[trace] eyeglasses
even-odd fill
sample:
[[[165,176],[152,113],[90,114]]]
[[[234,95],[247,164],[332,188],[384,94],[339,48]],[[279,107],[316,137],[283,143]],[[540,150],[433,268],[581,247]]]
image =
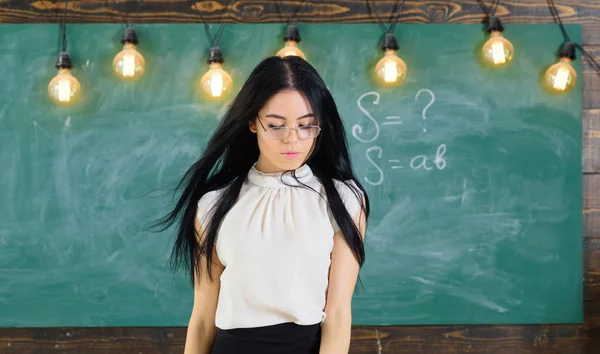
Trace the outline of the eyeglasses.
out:
[[[290,128],[285,125],[281,126],[277,126],[266,128],[263,124],[260,118],[257,115],[257,119],[265,132],[268,138],[272,140],[282,140],[288,137],[291,130],[295,130],[299,139],[314,139],[320,134],[321,128],[316,125],[307,125],[299,126],[295,128]]]

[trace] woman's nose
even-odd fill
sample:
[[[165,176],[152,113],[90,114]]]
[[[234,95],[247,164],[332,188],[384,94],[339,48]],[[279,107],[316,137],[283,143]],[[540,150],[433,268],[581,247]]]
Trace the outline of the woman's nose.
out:
[[[298,141],[298,134],[296,129],[289,129],[289,132],[287,136],[284,140],[285,143],[289,143]]]

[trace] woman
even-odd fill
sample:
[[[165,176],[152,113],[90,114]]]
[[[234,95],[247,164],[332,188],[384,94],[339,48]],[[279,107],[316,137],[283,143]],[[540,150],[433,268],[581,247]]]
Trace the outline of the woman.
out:
[[[363,237],[369,210],[368,196],[352,171],[343,125],[333,99],[322,79],[311,65],[298,57],[271,57],[262,61],[249,76],[200,158],[186,173],[177,188],[184,189],[174,209],[161,222],[167,226],[180,221],[171,261],[176,270],[181,265],[189,272],[194,289],[194,304],[188,327],[185,354],[273,353],[300,354],[323,353],[327,354],[348,353],[351,329],[351,300],[360,267],[364,261]]]

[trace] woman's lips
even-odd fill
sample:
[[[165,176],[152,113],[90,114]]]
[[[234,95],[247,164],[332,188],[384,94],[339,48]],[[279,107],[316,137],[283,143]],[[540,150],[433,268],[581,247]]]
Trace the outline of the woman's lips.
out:
[[[295,158],[299,156],[301,154],[298,152],[289,151],[287,152],[282,153],[283,156],[287,158]]]

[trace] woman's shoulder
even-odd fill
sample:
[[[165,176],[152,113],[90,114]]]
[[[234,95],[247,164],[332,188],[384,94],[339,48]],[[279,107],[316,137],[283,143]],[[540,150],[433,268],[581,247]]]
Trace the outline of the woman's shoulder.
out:
[[[355,181],[351,179],[345,180],[333,179],[333,182],[339,195],[350,215],[353,217],[357,214],[361,207],[364,198],[364,194]]]
[[[217,202],[225,189],[226,187],[206,192],[198,201],[197,206],[197,215],[202,223],[207,223],[207,218],[212,212]]]
[[[215,200],[219,198],[223,192],[225,188],[220,188],[222,189],[218,189],[206,192],[198,201],[198,207],[203,207],[212,204]]]
[[[349,196],[362,197],[363,193],[361,189],[360,189],[355,181],[351,179],[345,180],[333,179],[334,186],[342,198],[348,197]]]

